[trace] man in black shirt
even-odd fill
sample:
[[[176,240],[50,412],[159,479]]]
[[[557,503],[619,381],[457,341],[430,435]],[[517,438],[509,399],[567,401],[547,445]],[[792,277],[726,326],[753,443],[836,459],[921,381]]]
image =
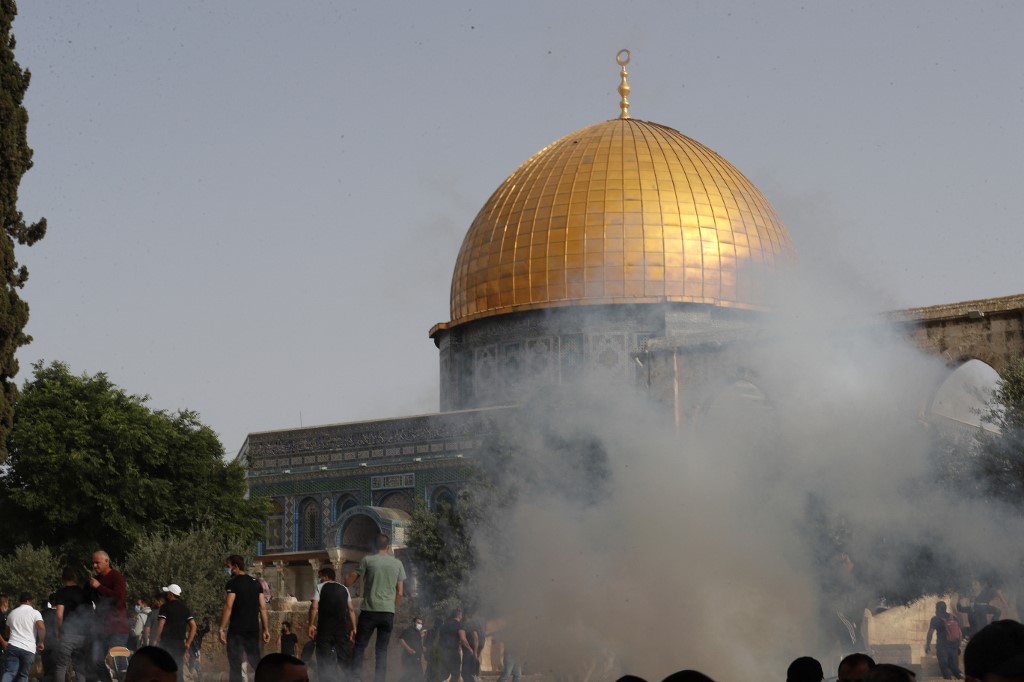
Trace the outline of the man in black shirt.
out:
[[[278,642],[280,649],[280,653],[292,656],[297,656],[298,652],[298,640],[297,635],[292,632],[291,628],[292,626],[290,622],[286,621],[282,623],[281,633],[278,638]]]
[[[399,639],[402,651],[402,660],[403,682],[422,682],[423,676],[422,662],[423,658],[423,619],[417,615],[413,621],[400,635]]]
[[[158,621],[152,645],[161,647],[173,657],[178,667],[178,682],[183,682],[183,675],[188,656],[189,648],[196,632],[197,624],[185,603],[181,599],[182,591],[179,585],[173,584],[160,588],[166,599],[159,612]]]
[[[467,634],[463,619],[463,613],[461,609],[454,609],[451,613],[450,617],[441,627],[438,638],[441,660],[441,681],[450,678],[451,682],[459,682],[463,659],[467,657],[476,658],[473,649],[467,638]],[[470,682],[468,679],[463,682]]]
[[[318,572],[318,583],[311,601],[309,615],[309,635],[315,642],[318,682],[338,682],[349,669],[352,657],[352,649],[356,628],[356,619],[348,588],[336,581],[336,573],[332,567],[326,565]]]
[[[260,635],[262,627],[262,642],[270,643],[269,623],[266,608],[266,603],[262,596],[262,589],[258,581],[245,573],[244,559],[238,555],[232,555],[226,559],[226,568],[231,577],[226,586],[226,596],[220,624],[219,636],[221,643],[226,644],[229,669],[229,682],[242,682],[241,665],[244,658],[254,670],[260,659]]]
[[[64,568],[62,575],[63,586],[55,594],[52,602],[56,610],[56,632],[59,637],[59,643],[56,655],[54,679],[63,681],[72,660],[77,674],[83,678],[89,662],[86,646],[89,631],[92,624],[92,605],[84,588],[78,584],[78,577],[74,568],[70,566]]]

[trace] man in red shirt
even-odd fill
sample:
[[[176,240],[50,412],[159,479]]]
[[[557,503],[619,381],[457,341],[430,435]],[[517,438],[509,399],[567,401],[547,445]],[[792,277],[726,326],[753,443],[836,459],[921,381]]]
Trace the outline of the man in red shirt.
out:
[[[93,657],[101,680],[109,679],[109,672],[105,664],[106,653],[111,647],[127,645],[129,631],[129,622],[127,617],[126,584],[124,576],[118,570],[111,567],[109,555],[103,551],[96,551],[92,557],[92,564],[96,573],[89,581],[89,585],[92,590],[95,609]]]

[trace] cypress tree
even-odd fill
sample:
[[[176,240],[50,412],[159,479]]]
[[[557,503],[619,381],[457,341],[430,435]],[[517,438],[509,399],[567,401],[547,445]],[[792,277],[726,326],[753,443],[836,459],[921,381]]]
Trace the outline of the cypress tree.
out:
[[[31,338],[23,332],[29,316],[28,304],[18,295],[28,277],[27,268],[17,262],[14,251],[15,243],[28,246],[42,238],[46,230],[45,218],[28,225],[17,207],[18,188],[23,174],[32,167],[32,151],[28,146],[26,132],[28,115],[23,103],[31,74],[20,67],[14,57],[15,39],[10,29],[18,9],[15,0],[0,0],[0,218],[4,227],[0,232],[0,276],[3,285],[0,291],[0,462],[6,460],[6,437],[12,427],[14,406],[17,396],[17,387],[13,380],[19,369],[15,354],[18,348],[30,342]]]

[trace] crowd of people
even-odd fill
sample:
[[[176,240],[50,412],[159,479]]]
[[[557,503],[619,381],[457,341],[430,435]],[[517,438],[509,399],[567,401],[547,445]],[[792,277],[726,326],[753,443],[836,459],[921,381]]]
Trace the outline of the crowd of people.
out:
[[[91,682],[110,679],[110,652],[124,649],[124,655],[145,646],[159,647],[173,658],[181,670],[196,658],[202,634],[184,601],[182,588],[176,584],[162,586],[153,598],[140,597],[135,601],[133,614],[128,612],[126,581],[122,573],[112,566],[109,555],[103,551],[96,551],[91,558],[93,573],[87,581],[80,581],[78,571],[72,566],[65,567],[61,575],[61,586],[46,598],[39,599],[28,591],[19,594],[17,607],[7,613],[9,598],[0,596],[0,645],[4,649],[2,681],[7,682],[26,682],[38,657],[42,661],[42,682],[64,681],[69,677],[78,682]]]
[[[174,583],[162,586],[152,598],[138,597],[132,615],[127,612],[126,581],[103,550],[92,555],[93,575],[82,585],[74,568],[64,569],[61,587],[50,595],[42,612],[37,608],[34,594],[20,593],[17,606],[8,613],[9,599],[0,595],[0,645],[4,650],[1,682],[26,682],[38,656],[43,659],[44,682],[89,682],[119,680],[126,682],[183,682],[186,668],[195,670],[204,631],[188,608],[183,587]],[[361,682],[365,652],[374,640],[373,682],[387,682],[389,649],[406,576],[402,563],[391,554],[389,537],[379,534],[374,549],[340,582],[332,566],[321,567],[308,615],[308,642],[302,648],[290,622],[283,622],[277,642],[280,651],[261,656],[261,647],[271,641],[268,612],[269,586],[246,572],[243,557],[234,554],[224,560],[227,579],[218,635],[227,652],[229,682],[243,682],[243,661],[255,670],[255,682],[308,682],[311,671],[317,682]],[[1001,612],[982,595],[969,607],[957,604],[958,610],[967,612],[969,625],[964,633],[945,602],[937,602],[926,636],[925,651],[930,653],[934,637],[936,656],[943,678],[981,682],[1024,682],[1024,625],[1012,620],[999,620]],[[400,682],[479,682],[483,644],[488,635],[504,650],[502,670],[496,682],[520,682],[523,672],[521,653],[504,646],[501,622],[488,633],[482,622],[458,608],[428,630],[418,615],[394,637],[401,649]],[[902,666],[875,662],[867,653],[852,653],[841,660],[834,679],[840,682],[916,682],[915,672]],[[804,656],[793,661],[787,672],[787,682],[822,682],[826,675],[818,660]],[[663,682],[709,682],[711,678],[695,670],[684,670],[667,677]],[[349,588],[362,579],[363,602],[357,616]],[[959,667],[960,645],[967,638],[963,674]],[[625,675],[618,682],[645,682],[639,678]],[[121,655],[126,660],[123,670],[114,661]],[[427,649],[437,654],[425,661]]]

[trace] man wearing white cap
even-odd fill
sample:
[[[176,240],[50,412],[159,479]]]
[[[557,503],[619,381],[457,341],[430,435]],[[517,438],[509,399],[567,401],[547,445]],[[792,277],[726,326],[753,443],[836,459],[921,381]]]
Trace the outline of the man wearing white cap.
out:
[[[172,656],[178,665],[178,682],[183,682],[183,674],[190,646],[197,630],[197,625],[185,602],[181,599],[182,593],[181,587],[174,583],[161,588],[166,600],[159,613],[155,638],[150,644],[163,648]]]

